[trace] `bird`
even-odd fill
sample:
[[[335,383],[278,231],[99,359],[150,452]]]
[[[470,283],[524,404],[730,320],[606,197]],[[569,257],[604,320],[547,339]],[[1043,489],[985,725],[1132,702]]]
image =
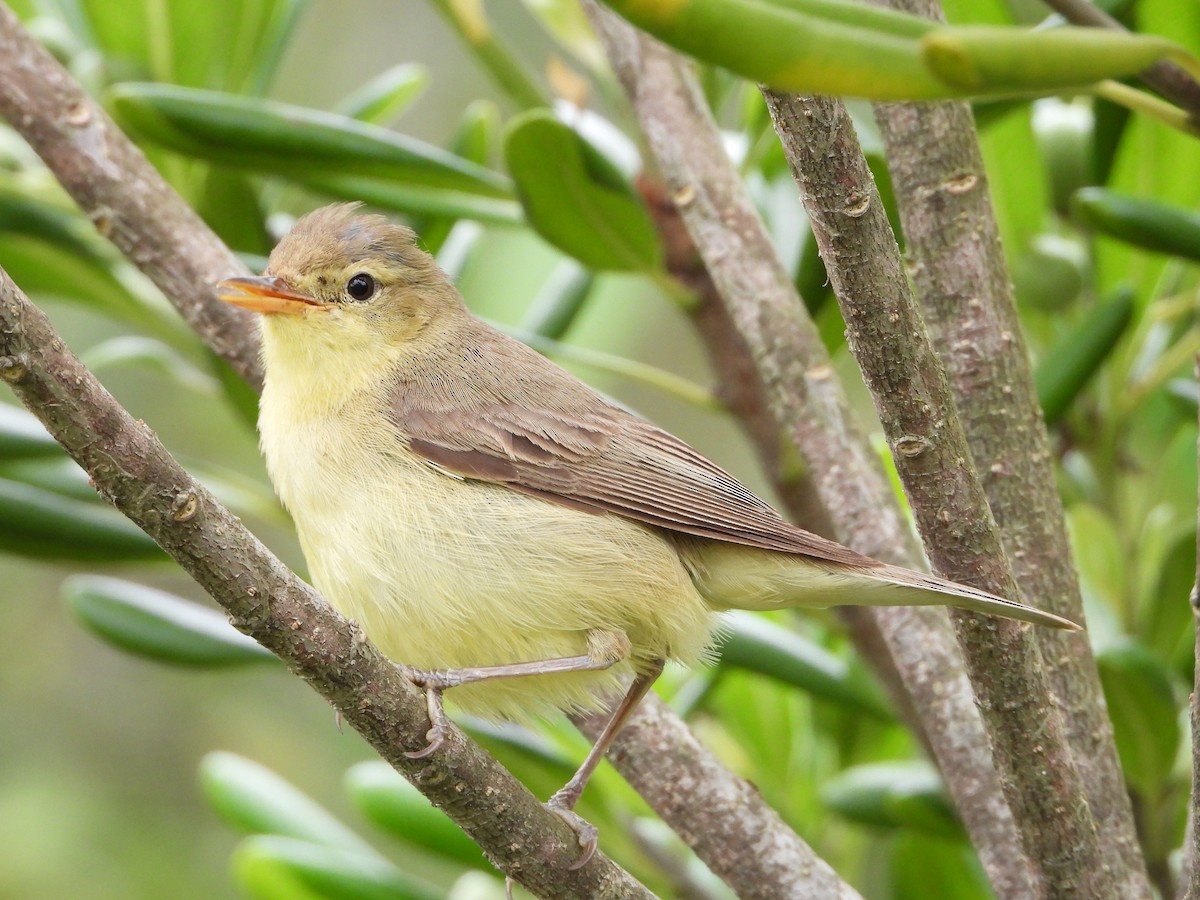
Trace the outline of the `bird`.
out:
[[[426,694],[431,724],[421,756],[437,752],[451,728],[441,697],[448,690],[460,710],[497,720],[524,721],[554,713],[613,709],[607,725],[573,778],[547,802],[579,832],[582,866],[596,849],[596,830],[572,812],[584,787],[620,728],[670,659],[691,665],[709,660],[722,611],[861,605],[947,605],[1056,628],[1078,629],[1065,618],[964,585],[883,563],[793,525],[743,484],[681,440],[612,401],[532,349],[474,316],[453,284],[407,227],[341,202],[303,215],[275,247],[262,276],[231,276],[216,285],[220,299],[262,314],[260,443],[272,484],[294,521],[313,583],[335,608],[356,622],[385,655]]]

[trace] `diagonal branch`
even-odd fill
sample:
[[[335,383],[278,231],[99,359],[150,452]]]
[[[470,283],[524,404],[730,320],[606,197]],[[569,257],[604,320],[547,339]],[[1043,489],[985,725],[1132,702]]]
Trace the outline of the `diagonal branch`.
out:
[[[847,339],[870,389],[931,562],[940,575],[1005,596],[1020,596],[955,411],[944,370],[929,342],[906,279],[893,234],[845,107],[835,99],[780,95],[766,90],[767,103],[799,187],[847,325]],[[1009,804],[1042,890],[1050,896],[1121,896],[1101,845],[1058,711],[1052,699],[1035,631],[1015,623],[952,611],[966,663],[985,720]]]
[[[867,442],[858,429],[826,355],[724,150],[708,109],[684,60],[600,7],[589,3],[587,9],[638,115],[650,149],[735,328],[757,364],[770,411],[778,427],[805,457],[811,482],[840,539],[856,549],[900,564],[919,565],[919,553],[911,542]],[[927,609],[882,609],[871,611],[914,707],[922,717],[923,730],[993,882],[1004,897],[1032,895],[1029,869],[992,765],[990,749],[944,611]],[[766,459],[775,451],[760,429],[752,430]],[[723,352],[738,349],[727,340],[720,345]]]
[[[424,696],[350,623],[339,615],[310,587],[299,580],[168,454],[145,424],[134,421],[65,346],[42,314],[0,269],[0,376],[88,474],[100,493],[153,538],[230,614],[233,624],[271,650],[328,701],[392,765],[479,843],[496,866],[541,897],[653,897],[644,887],[604,856],[579,869],[570,869],[579,852],[575,834],[496,761],[457,730],[436,755],[415,761],[405,754],[424,747],[428,720]]]
[[[108,238],[148,276],[205,342],[251,384],[261,389],[262,377],[258,353],[257,324],[254,315],[216,302],[211,290],[216,281],[230,275],[248,273],[244,265],[176,194],[102,109],[64,69],[25,30],[12,10],[0,1],[0,113],[34,149],[102,235]]]

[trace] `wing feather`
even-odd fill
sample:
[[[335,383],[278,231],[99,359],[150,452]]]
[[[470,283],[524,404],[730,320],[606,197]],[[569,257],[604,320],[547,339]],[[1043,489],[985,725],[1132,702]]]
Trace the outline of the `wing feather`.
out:
[[[586,511],[614,513],[670,531],[770,550],[801,554],[840,564],[872,568],[881,564],[849,549],[791,525],[743,484],[679,439],[588,391],[583,413],[530,404],[529,398],[508,402],[496,399],[440,409],[415,406],[415,392],[398,391],[393,404],[394,422],[414,452],[439,468],[463,477],[506,485],[515,490]]]

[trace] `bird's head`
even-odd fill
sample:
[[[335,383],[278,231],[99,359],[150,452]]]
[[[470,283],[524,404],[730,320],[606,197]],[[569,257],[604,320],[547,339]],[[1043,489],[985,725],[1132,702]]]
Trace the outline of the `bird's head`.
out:
[[[228,278],[217,285],[221,300],[264,314],[264,337],[269,351],[273,345],[313,356],[331,350],[340,355],[387,348],[398,354],[419,345],[430,328],[464,313],[460,297],[432,258],[416,246],[414,232],[379,216],[358,214],[356,204],[338,204],[321,208],[302,217],[274,249],[263,276]]]

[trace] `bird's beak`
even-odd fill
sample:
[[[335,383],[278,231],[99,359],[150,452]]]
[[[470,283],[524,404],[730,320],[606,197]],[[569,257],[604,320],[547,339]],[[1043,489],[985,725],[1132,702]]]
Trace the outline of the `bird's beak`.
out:
[[[251,277],[234,277],[222,280],[217,285],[218,297],[224,301],[260,313],[297,315],[313,309],[324,309],[326,305],[311,297],[293,290],[280,278],[265,276]]]

